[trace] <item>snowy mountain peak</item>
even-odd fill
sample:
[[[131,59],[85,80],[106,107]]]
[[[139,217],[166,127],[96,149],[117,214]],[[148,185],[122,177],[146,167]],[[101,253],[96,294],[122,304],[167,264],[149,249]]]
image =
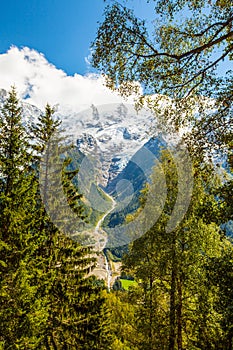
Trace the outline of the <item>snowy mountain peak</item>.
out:
[[[143,110],[137,113],[132,104],[124,104],[111,104],[99,106],[92,105],[90,109],[77,113],[70,114],[69,116],[61,117],[67,133],[73,137],[80,151],[85,154],[93,154],[100,162],[102,169],[98,169],[102,175],[100,178],[101,185],[106,186],[108,182],[118,175],[127,164],[129,160],[137,150],[141,148],[143,144],[149,140],[151,136],[151,130],[155,128],[156,121],[154,116],[150,112]]]

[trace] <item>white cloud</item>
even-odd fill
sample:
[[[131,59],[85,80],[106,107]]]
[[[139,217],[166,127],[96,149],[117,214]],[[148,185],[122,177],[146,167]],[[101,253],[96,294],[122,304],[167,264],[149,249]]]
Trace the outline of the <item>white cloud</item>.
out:
[[[42,109],[47,102],[53,106],[59,104],[59,109],[61,113],[65,113],[69,111],[74,111],[78,112],[83,109],[90,107],[91,103],[98,105],[119,102],[123,101],[121,97],[107,89],[103,84],[103,78],[96,75],[92,75],[84,76],[76,74],[73,76],[68,76],[65,72],[51,64],[47,61],[44,55],[34,50],[27,47],[20,49],[16,47],[12,47],[5,53],[0,55],[0,88],[9,90],[12,85],[15,85],[20,97],[27,99],[27,102],[33,104]]]

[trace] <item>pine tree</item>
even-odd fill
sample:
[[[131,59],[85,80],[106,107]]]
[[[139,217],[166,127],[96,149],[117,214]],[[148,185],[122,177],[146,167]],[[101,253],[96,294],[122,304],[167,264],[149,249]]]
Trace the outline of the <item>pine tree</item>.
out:
[[[40,168],[42,179],[38,184],[43,201],[40,200],[38,206],[37,225],[36,229],[40,232],[41,244],[33,259],[42,271],[37,280],[38,287],[38,297],[42,301],[46,316],[46,322],[41,330],[40,347],[47,349],[106,349],[111,341],[108,335],[108,320],[101,288],[93,277],[86,277],[94,261],[89,247],[83,247],[72,239],[67,233],[73,232],[79,220],[83,218],[82,209],[79,202],[80,196],[71,181],[73,176],[78,172],[67,169],[71,159],[64,157],[67,147],[64,143],[64,139],[60,131],[60,123],[54,120],[52,108],[47,104],[44,116],[40,117],[37,125],[32,127],[33,137],[37,141],[34,147],[37,152],[37,160],[41,163]],[[67,202],[74,212],[67,229],[66,220]],[[61,189],[66,194],[66,203],[59,199]],[[57,179],[55,174],[58,168],[61,173]],[[61,158],[63,163],[62,167],[55,167],[61,163]],[[47,214],[45,208],[49,209]],[[59,153],[63,152],[63,156]]]
[[[32,158],[30,152],[27,134],[22,122],[22,112],[16,94],[14,86],[9,93],[0,115],[0,220],[1,224],[0,231],[0,246],[1,256],[0,271],[1,275],[0,286],[0,291],[1,295],[0,302],[0,340],[4,345],[4,349],[15,348],[20,343],[25,345],[24,348],[28,348],[26,344],[31,331],[31,325],[30,318],[34,312],[34,301],[35,289],[30,285],[31,275],[29,265],[31,253],[34,249],[33,238],[31,232],[31,228],[34,222],[33,209],[35,206],[35,196],[34,175],[32,169]]]

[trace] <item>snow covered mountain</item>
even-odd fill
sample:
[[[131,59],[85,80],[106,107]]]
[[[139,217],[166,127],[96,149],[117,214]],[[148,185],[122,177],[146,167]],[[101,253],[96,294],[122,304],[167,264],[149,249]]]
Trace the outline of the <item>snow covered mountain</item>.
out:
[[[79,150],[85,154],[90,154],[97,158],[100,165],[98,181],[104,187],[124,169],[128,162],[137,151],[150,139],[152,130],[154,132],[156,125],[156,121],[154,116],[150,112],[143,110],[136,112],[132,104],[108,104],[95,107],[92,105],[90,109],[79,113],[66,116],[61,116],[66,131],[75,141]]]
[[[70,113],[62,114],[57,110],[55,116],[60,118],[66,134],[77,146],[82,153],[90,155],[94,157],[98,164],[98,183],[105,187],[126,167],[129,161],[133,156],[151,137],[152,133],[155,134],[156,126],[156,119],[149,111],[145,110],[136,111],[133,104],[108,104],[97,106],[91,105],[89,109],[76,113],[72,111]],[[21,99],[21,101],[23,112],[23,116],[25,124],[32,122],[36,123],[38,117],[43,111]],[[0,106],[2,106],[8,94],[3,88],[0,92]]]

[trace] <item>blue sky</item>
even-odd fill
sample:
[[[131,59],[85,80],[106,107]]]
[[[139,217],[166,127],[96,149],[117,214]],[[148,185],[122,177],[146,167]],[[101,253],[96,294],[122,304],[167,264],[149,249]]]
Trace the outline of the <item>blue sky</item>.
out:
[[[5,53],[12,44],[20,48],[26,46],[43,53],[47,59],[57,67],[63,69],[67,74],[71,75],[75,73],[83,74],[87,73],[89,68],[86,63],[84,58],[88,56],[90,43],[94,40],[96,32],[98,26],[97,22],[101,20],[106,3],[102,0],[8,0],[1,2],[0,23],[0,53]],[[129,0],[128,5],[135,8],[136,12],[143,17],[151,13],[143,0]]]
[[[68,114],[69,107],[76,111],[93,104],[98,104],[119,102],[119,97],[106,90],[100,77],[86,74],[94,71],[85,60],[90,53],[90,43],[94,40],[98,26],[98,21],[102,21],[104,8],[106,4],[103,0],[10,0],[1,2],[0,23],[0,87],[9,90],[11,86],[15,85],[21,98],[26,98],[29,102],[41,108],[48,102],[52,105],[61,104]],[[126,4],[135,10],[135,14],[141,18],[146,18],[149,25],[153,18],[153,1],[148,5],[145,0],[128,0]],[[223,69],[230,68],[229,62],[225,61]]]
[[[90,71],[91,67],[87,65],[85,59],[89,54],[90,43],[94,40],[98,26],[97,22],[102,20],[103,11],[106,4],[103,0],[10,0],[1,2],[0,23],[0,54],[4,53],[13,45],[21,48],[26,46],[44,54],[48,61],[55,65],[58,68],[62,69],[69,75],[76,73],[84,75]],[[146,18],[149,23],[153,18],[153,2],[147,5],[144,0],[128,0],[127,5],[135,10],[136,15],[142,18]]]
[[[59,0],[9,0],[1,2],[0,25],[0,52],[2,53],[8,50],[11,45],[15,45],[19,47],[27,46],[45,54],[46,58],[56,66],[63,69],[66,73],[71,74],[78,73],[85,74],[87,68],[85,62],[85,57],[88,56],[90,42],[94,39],[97,26],[97,21],[101,19],[105,3],[101,0],[69,0],[65,1]]]
[[[98,22],[103,20],[103,14],[106,3],[102,0],[8,0],[1,2],[0,21],[0,89],[9,90],[12,85],[16,86],[19,97],[24,99],[42,109],[48,103],[59,106],[61,113],[70,113],[71,110],[75,112],[88,107],[93,103],[96,105],[123,101],[120,97],[106,88],[103,83],[102,77],[88,74],[94,71],[86,61],[90,53],[89,49],[91,43],[95,38],[98,26]],[[150,6],[145,6],[144,0],[128,0],[126,4],[132,7],[140,17],[151,17]]]

